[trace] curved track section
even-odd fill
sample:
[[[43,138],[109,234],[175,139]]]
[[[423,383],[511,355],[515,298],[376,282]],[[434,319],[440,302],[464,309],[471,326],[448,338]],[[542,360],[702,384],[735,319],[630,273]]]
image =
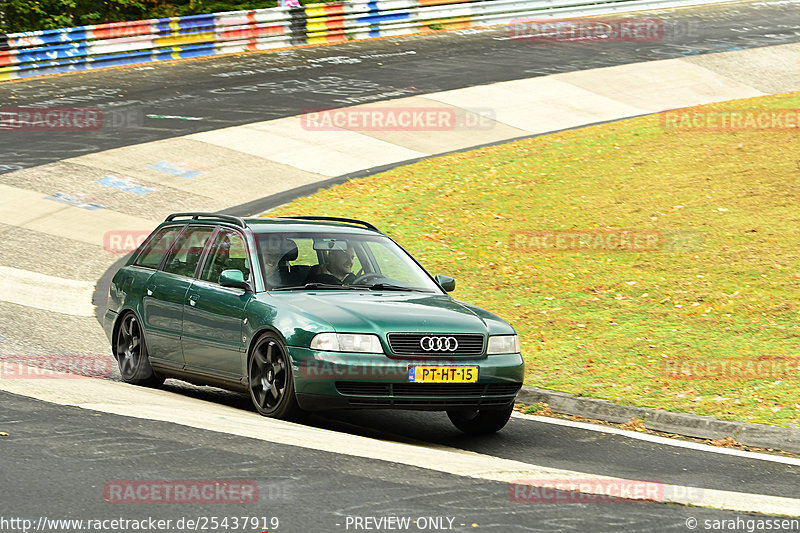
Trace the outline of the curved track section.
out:
[[[512,40],[507,27],[367,41],[262,54],[242,55],[184,62],[90,72],[9,83],[0,86],[0,100],[4,107],[96,107],[108,116],[102,130],[67,133],[18,132],[4,136],[0,153],[0,172],[29,167],[102,150],[249,123],[293,116],[312,108],[333,108],[501,82],[654,60],[693,57],[713,53],[797,42],[800,38],[800,1],[744,2],[698,8],[647,12],[626,17],[655,19],[663,26],[663,37],[657,40],[612,42],[536,41]],[[762,64],[756,71],[740,70],[752,75],[764,69],[757,90],[775,93],[788,82],[800,78],[796,65],[784,65],[780,76],[771,71],[777,64]],[[733,69],[732,78],[736,79],[740,69]]]
[[[769,42],[800,42],[794,2],[746,4],[657,14],[681,24],[699,20],[705,35],[659,43],[558,43],[542,46],[507,39],[502,30],[399,39],[76,76],[0,86],[12,106],[97,106],[120,123],[94,132],[44,134],[16,131],[3,137],[0,269],[1,355],[105,355],[109,348],[87,304],[97,280],[120,255],[110,253],[109,233],[150,229],[167,212],[189,208],[216,210],[240,203],[239,212],[255,212],[278,200],[341,176],[480,144],[689,105],[800,89],[800,46],[792,44],[763,48]],[[345,517],[370,513],[406,515],[421,512],[458,519],[453,530],[585,530],[683,529],[689,518],[733,518],[733,514],[645,504],[613,504],[587,511],[583,506],[521,506],[508,495],[507,475],[541,476],[579,471],[596,480],[603,476],[653,480],[670,487],[704,487],[689,503],[745,511],[797,513],[795,495],[797,465],[793,462],[717,454],[702,448],[690,450],[519,418],[494,440],[468,439],[455,434],[443,418],[409,413],[344,413],[309,418],[305,427],[255,418],[242,396],[170,383],[166,392],[144,391],[106,380],[52,387],[52,382],[0,379],[5,412],[0,418],[0,429],[22,439],[8,441],[15,457],[28,454],[23,442],[38,442],[52,425],[63,445],[48,444],[46,458],[32,454],[55,472],[54,483],[62,487],[91,461],[102,472],[100,479],[113,479],[113,459],[135,456],[146,475],[176,479],[216,475],[201,466],[190,467],[183,458],[200,455],[198,444],[231,457],[228,476],[252,475],[268,486],[271,478],[286,477],[295,491],[342,494],[340,503],[306,504],[295,499],[267,501],[295,525],[289,530],[345,530]],[[314,131],[292,116],[305,109],[357,105],[426,107],[489,118],[482,129],[435,132]],[[67,500],[74,509],[104,513],[88,478]],[[19,513],[31,512],[38,484],[27,482],[9,503]],[[106,415],[96,424],[90,414],[32,402],[9,392],[126,417]],[[236,434],[224,436],[140,419],[145,418],[198,426],[182,414],[204,412],[204,429]],[[381,502],[354,490],[340,490],[348,482],[389,491]],[[18,465],[2,470],[15,487],[27,472]],[[258,466],[264,457],[285,462],[268,472]],[[320,479],[314,468],[332,468],[340,477]],[[141,443],[129,434],[131,426],[149,435]],[[87,447],[88,456],[63,451],[69,446]],[[49,417],[69,421],[69,427],[44,421]],[[149,452],[126,451],[126,442]],[[464,503],[479,500],[487,502],[484,507]],[[756,495],[728,495],[733,490]],[[378,447],[373,438],[390,441]]]

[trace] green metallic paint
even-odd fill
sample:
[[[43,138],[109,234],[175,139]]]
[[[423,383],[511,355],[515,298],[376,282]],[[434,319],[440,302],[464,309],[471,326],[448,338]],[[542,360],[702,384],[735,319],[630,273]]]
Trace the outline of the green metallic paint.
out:
[[[296,388],[298,395],[342,397],[335,389],[335,382],[341,375],[350,379],[407,383],[408,364],[428,362],[479,366],[479,383],[523,382],[524,363],[520,354],[496,355],[446,361],[429,358],[391,357],[386,335],[393,332],[440,333],[479,333],[485,336],[515,334],[514,329],[499,317],[476,306],[455,300],[446,293],[401,292],[374,290],[303,290],[265,291],[260,268],[252,268],[252,292],[135,266],[133,254],[128,262],[113,278],[109,293],[109,308],[103,318],[106,334],[113,343],[114,328],[126,311],[135,312],[144,325],[148,349],[153,362],[183,378],[186,372],[205,376],[210,383],[215,375],[224,380],[220,385],[238,389],[246,384],[248,352],[261,334],[268,331],[278,334],[284,341],[291,357]],[[324,332],[377,334],[386,354],[358,354],[314,351],[309,348],[312,337]],[[259,264],[253,233],[263,231],[308,231],[320,226],[319,222],[248,220],[249,228],[243,230],[253,266]],[[339,233],[362,234],[371,230],[333,223],[324,228]],[[215,222],[211,226],[229,226]],[[192,220],[192,225],[204,223]]]
[[[340,396],[335,387],[335,380],[383,383],[408,383],[408,367],[412,365],[434,365],[438,364],[479,367],[479,383],[522,382],[524,373],[524,363],[520,354],[511,354],[495,355],[481,358],[452,360],[429,358],[417,358],[389,359],[383,354],[365,354],[330,352],[323,352],[297,347],[289,347],[295,374],[296,391],[301,394]]]
[[[236,379],[244,377],[242,354],[246,347],[246,343],[243,337],[242,321],[247,304],[254,297],[252,293],[243,291],[242,289],[221,287],[215,284],[195,279],[187,293],[188,305],[184,305],[184,312],[182,334],[182,346],[185,362],[197,370],[217,372],[227,374],[227,378]]]

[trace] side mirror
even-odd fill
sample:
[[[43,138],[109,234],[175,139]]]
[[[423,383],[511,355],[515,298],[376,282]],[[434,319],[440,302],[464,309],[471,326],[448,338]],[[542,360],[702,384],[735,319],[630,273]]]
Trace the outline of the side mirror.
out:
[[[251,291],[250,284],[244,279],[244,275],[239,269],[226,269],[220,275],[219,280],[219,284],[224,287],[244,289],[246,291]]]
[[[443,275],[436,275],[435,278],[436,282],[447,292],[451,292],[455,290],[456,284],[455,279],[449,276]]]

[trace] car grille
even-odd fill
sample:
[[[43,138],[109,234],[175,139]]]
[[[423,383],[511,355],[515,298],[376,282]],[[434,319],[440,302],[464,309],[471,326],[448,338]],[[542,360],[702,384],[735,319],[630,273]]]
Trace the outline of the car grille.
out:
[[[335,383],[338,392],[347,396],[350,405],[371,406],[389,405],[411,407],[459,407],[498,406],[507,405],[522,387],[520,383],[460,384],[432,384],[348,382],[340,381]]]
[[[480,334],[448,334],[388,333],[387,338],[392,352],[397,355],[408,355],[439,358],[446,357],[460,357],[479,356],[483,355],[485,338]],[[421,345],[425,337],[449,339],[455,349],[444,349],[424,350]]]

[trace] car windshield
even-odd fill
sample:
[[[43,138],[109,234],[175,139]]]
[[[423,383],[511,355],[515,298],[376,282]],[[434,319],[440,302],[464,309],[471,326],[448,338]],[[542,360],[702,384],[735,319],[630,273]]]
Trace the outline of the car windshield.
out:
[[[312,233],[285,233],[256,233],[258,256],[263,277],[269,290],[379,290],[441,292],[441,290],[429,276],[406,252],[390,239],[381,235],[359,235],[316,232]]]

